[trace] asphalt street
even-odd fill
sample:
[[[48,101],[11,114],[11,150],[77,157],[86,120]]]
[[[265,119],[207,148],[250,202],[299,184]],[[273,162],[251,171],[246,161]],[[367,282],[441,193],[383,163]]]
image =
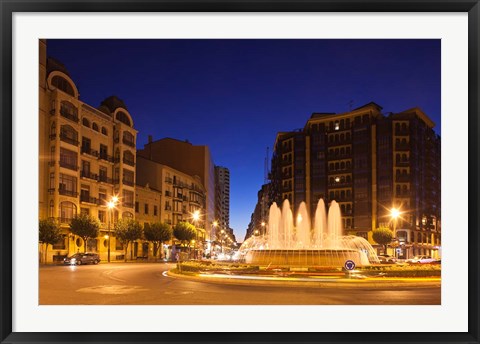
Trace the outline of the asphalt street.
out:
[[[278,286],[237,285],[217,284],[188,280],[168,276],[166,272],[176,266],[174,264],[156,263],[112,263],[108,264],[73,266],[42,266],[39,270],[39,304],[44,305],[205,305],[401,305],[437,305],[441,303],[441,289],[437,287],[414,288],[408,287],[362,287],[351,289],[344,289],[333,283],[329,288],[287,288]]]

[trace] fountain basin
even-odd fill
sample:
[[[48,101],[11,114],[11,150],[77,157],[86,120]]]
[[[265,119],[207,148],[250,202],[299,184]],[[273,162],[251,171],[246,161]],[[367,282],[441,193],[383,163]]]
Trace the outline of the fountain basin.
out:
[[[308,267],[311,266],[334,267],[342,267],[347,260],[352,260],[356,266],[366,266],[370,265],[369,259],[365,253],[359,250],[351,249],[287,249],[268,249],[254,250],[256,249],[247,251],[245,258],[245,262],[250,264],[261,265],[275,265],[298,266]]]

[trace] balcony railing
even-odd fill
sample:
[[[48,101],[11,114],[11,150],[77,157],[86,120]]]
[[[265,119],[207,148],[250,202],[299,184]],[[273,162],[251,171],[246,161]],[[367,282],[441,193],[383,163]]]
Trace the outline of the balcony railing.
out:
[[[409,161],[396,161],[395,164],[395,166],[400,167],[407,167],[411,164],[410,163]]]
[[[170,183],[170,185],[173,181],[172,178],[168,177],[166,177],[165,180],[166,183]]]
[[[72,113],[68,112],[65,108],[61,108],[60,111],[61,116],[77,123],[79,122],[79,119],[77,114]]]
[[[60,160],[60,166],[66,168],[76,171],[78,171],[79,167],[77,165],[67,162]]]
[[[79,141],[77,139],[69,137],[64,133],[61,133],[60,136],[60,140],[67,143],[77,146],[79,145]]]
[[[127,208],[134,208],[134,204],[130,202],[123,202],[122,205]]]
[[[399,142],[401,143],[396,143],[395,146],[395,150],[398,151],[406,151],[410,150],[410,146],[409,143],[403,143]]]
[[[123,163],[131,166],[135,166],[135,162],[133,160],[127,159],[124,158],[123,161]]]
[[[125,179],[124,180],[123,178],[122,183],[129,186],[134,186],[134,181],[129,180]]]
[[[122,142],[125,144],[131,147],[135,147],[135,143],[134,142],[124,138],[123,137]]]
[[[100,175],[98,177],[98,181],[101,182],[111,184],[113,184],[113,182],[112,178],[106,177],[108,176]]]
[[[112,163],[114,162],[113,156],[111,156],[105,153],[101,152],[100,153],[98,156],[98,158]]]
[[[398,182],[410,182],[410,175],[406,174],[408,175],[397,175],[395,179],[397,183]]]
[[[98,157],[98,151],[94,150],[89,147],[85,147],[83,145],[81,148],[81,153],[84,154],[90,155],[96,157]]]
[[[81,177],[90,179],[95,180],[97,180],[98,175],[91,173],[92,172],[82,170],[81,173]]]
[[[91,195],[81,194],[80,197],[80,201],[83,202],[89,203],[97,205],[100,204],[100,200],[94,197],[89,196]]]
[[[73,197],[77,197],[79,193],[74,190],[68,190],[63,188],[59,188],[59,194],[62,195]]]

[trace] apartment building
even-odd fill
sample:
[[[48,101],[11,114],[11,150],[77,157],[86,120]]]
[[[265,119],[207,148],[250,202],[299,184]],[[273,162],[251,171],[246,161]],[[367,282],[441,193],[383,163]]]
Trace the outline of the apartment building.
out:
[[[125,217],[134,217],[136,140],[137,132],[134,128],[132,117],[123,101],[115,96],[108,97],[96,108],[80,100],[77,87],[63,64],[51,58],[47,58],[46,40],[40,40],[39,89],[39,219],[53,218],[59,221],[63,234],[63,239],[54,245],[46,261],[56,260],[78,251],[84,252],[83,241],[69,232],[69,222],[76,214],[83,213],[98,218],[101,224],[101,231],[98,238],[90,240],[87,244],[87,251],[97,251],[105,260],[109,242],[113,257],[122,256],[124,247],[113,238],[107,240],[105,236],[109,234],[113,221]],[[120,199],[114,211],[108,211],[107,202],[115,195]]]
[[[414,108],[398,113],[384,114],[378,104],[370,103],[346,113],[313,113],[302,130],[278,133],[274,147],[270,177],[271,181],[270,200],[279,203],[288,198],[295,213],[301,202],[306,202],[310,214],[314,213],[319,199],[323,198],[328,203],[334,200],[340,205],[345,233],[361,236],[374,243],[371,237],[372,230],[383,224],[395,229],[398,245],[397,252],[399,257],[404,258],[419,254],[438,255],[441,245],[440,210],[440,165],[441,161],[440,138],[433,130],[435,125],[421,109]],[[394,208],[400,210],[401,216],[393,221],[391,212]]]

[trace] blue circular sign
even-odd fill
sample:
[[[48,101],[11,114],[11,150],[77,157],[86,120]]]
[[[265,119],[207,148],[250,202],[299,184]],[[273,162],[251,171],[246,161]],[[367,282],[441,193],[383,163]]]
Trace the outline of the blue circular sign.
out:
[[[350,260],[347,260],[344,265],[345,269],[348,270],[352,270],[354,269],[356,265],[355,265],[354,261]]]

